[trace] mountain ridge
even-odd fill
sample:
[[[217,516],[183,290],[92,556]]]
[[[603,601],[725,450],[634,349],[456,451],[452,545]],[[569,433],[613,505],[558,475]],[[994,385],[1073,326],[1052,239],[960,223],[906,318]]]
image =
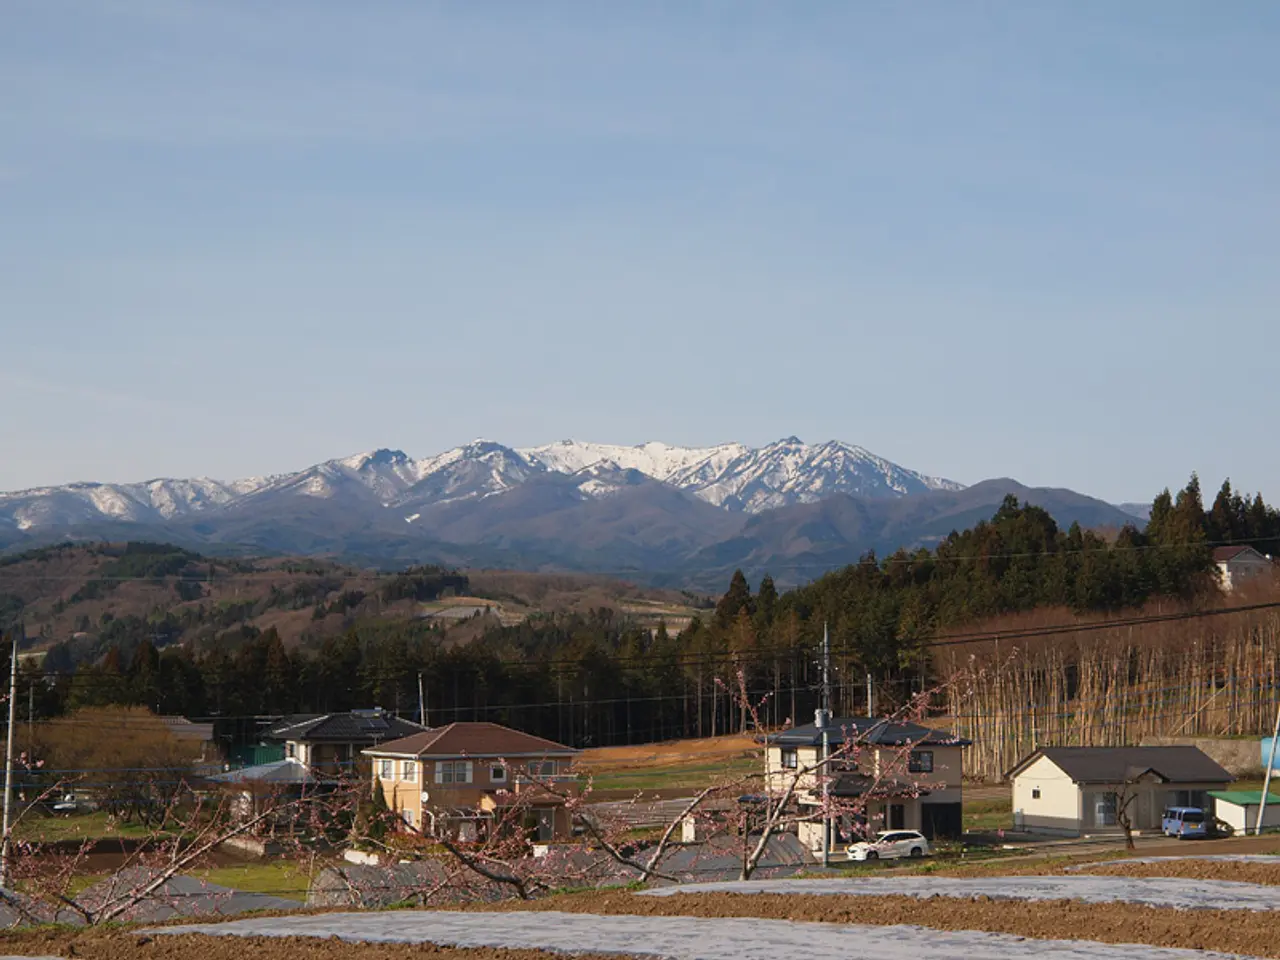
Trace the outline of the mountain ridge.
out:
[[[208,478],[163,478],[120,484],[87,482],[0,493],[0,514],[22,530],[109,518],[139,522],[175,519],[287,494],[315,497],[356,496],[365,490],[384,507],[415,507],[451,499],[489,496],[522,484],[538,474],[575,474],[598,464],[611,463],[688,492],[712,504],[736,512],[755,513],[792,503],[809,502],[841,490],[875,496],[899,496],[931,489],[960,489],[962,485],[905,468],[856,446],[834,440],[811,446],[791,437],[756,449],[736,442],[705,447],[679,447],[656,441],[630,446],[564,440],[538,447],[514,448],[482,439],[418,460],[397,449],[383,448],[324,461],[295,472],[225,481]]]

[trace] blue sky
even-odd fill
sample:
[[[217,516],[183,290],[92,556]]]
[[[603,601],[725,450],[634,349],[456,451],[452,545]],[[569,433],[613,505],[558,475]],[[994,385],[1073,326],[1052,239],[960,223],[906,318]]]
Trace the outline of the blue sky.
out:
[[[1280,500],[1280,446],[1274,442],[1280,243],[1280,6],[1263,2],[630,3],[239,2],[8,0],[0,57],[0,489],[69,481],[278,472],[381,445],[422,456],[480,436],[524,446],[569,437],[615,442],[762,443],[784,436],[851,440],[907,466],[967,482],[999,475],[1121,499],[1142,499],[1198,470],[1209,487],[1225,476]]]

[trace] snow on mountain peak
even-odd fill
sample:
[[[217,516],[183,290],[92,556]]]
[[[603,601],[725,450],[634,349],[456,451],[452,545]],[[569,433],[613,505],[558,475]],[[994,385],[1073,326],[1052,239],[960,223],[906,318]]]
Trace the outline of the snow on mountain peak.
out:
[[[810,446],[793,435],[756,449],[737,442],[705,447],[681,447],[655,440],[631,446],[567,440],[518,450],[483,438],[418,461],[399,450],[384,448],[324,462],[295,473],[222,482],[206,479],[160,479],[133,484],[86,483],[0,494],[0,519],[20,527],[69,526],[104,519],[138,522],[168,520],[266,498],[301,496],[338,500],[351,496],[388,507],[409,508],[415,522],[431,504],[498,496],[542,474],[571,474],[583,496],[601,497],[652,478],[726,509],[754,513],[790,504],[810,502],[840,493],[872,497],[898,497],[931,490],[959,490],[961,485],[904,468],[857,446],[832,440]]]
[[[626,469],[634,469],[656,479],[667,481],[675,474],[704,462],[720,453],[730,450],[736,452],[747,449],[740,444],[726,444],[704,448],[672,446],[657,440],[633,446],[626,446],[567,440],[563,440],[542,447],[524,448],[517,451],[529,461],[553,472],[575,473],[587,466],[602,460],[609,460]]]

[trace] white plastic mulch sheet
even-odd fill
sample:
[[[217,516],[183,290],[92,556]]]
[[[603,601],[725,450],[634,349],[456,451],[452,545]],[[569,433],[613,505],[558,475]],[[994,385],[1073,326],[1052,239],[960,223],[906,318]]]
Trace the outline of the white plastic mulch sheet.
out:
[[[911,926],[867,926],[744,918],[719,919],[684,917],[603,916],[549,912],[474,913],[435,911],[392,911],[242,919],[223,923],[171,926],[148,931],[154,934],[202,933],[211,935],[336,937],[353,942],[430,943],[443,946],[538,949],[567,953],[599,952],[696,960],[779,960],[800,955],[809,960],[1018,960],[1032,957],[1050,960],[1223,960],[1228,955],[1211,952],[1130,945],[1109,945],[1084,941],[1039,940],[970,931],[940,931]]]
[[[1092,903],[1122,902],[1173,909],[1233,909],[1259,911],[1280,911],[1280,887],[1230,881],[1081,875],[1077,876],[1027,876],[980,878],[945,878],[929,876],[738,881],[679,885],[642,891],[641,895],[654,896],[712,893],[846,895],[874,896],[903,895],[922,899],[941,897],[964,899],[985,898],[1030,901],[1070,900]]]

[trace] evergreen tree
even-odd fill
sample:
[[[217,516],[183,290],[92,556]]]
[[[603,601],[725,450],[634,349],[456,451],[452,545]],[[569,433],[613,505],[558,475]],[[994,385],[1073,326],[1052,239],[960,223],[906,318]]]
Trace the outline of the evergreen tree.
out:
[[[754,604],[748,583],[741,569],[734,571],[728,590],[717,604],[715,612],[715,625],[722,630],[727,630],[734,622],[741,611],[746,610],[749,616],[754,612]]]

